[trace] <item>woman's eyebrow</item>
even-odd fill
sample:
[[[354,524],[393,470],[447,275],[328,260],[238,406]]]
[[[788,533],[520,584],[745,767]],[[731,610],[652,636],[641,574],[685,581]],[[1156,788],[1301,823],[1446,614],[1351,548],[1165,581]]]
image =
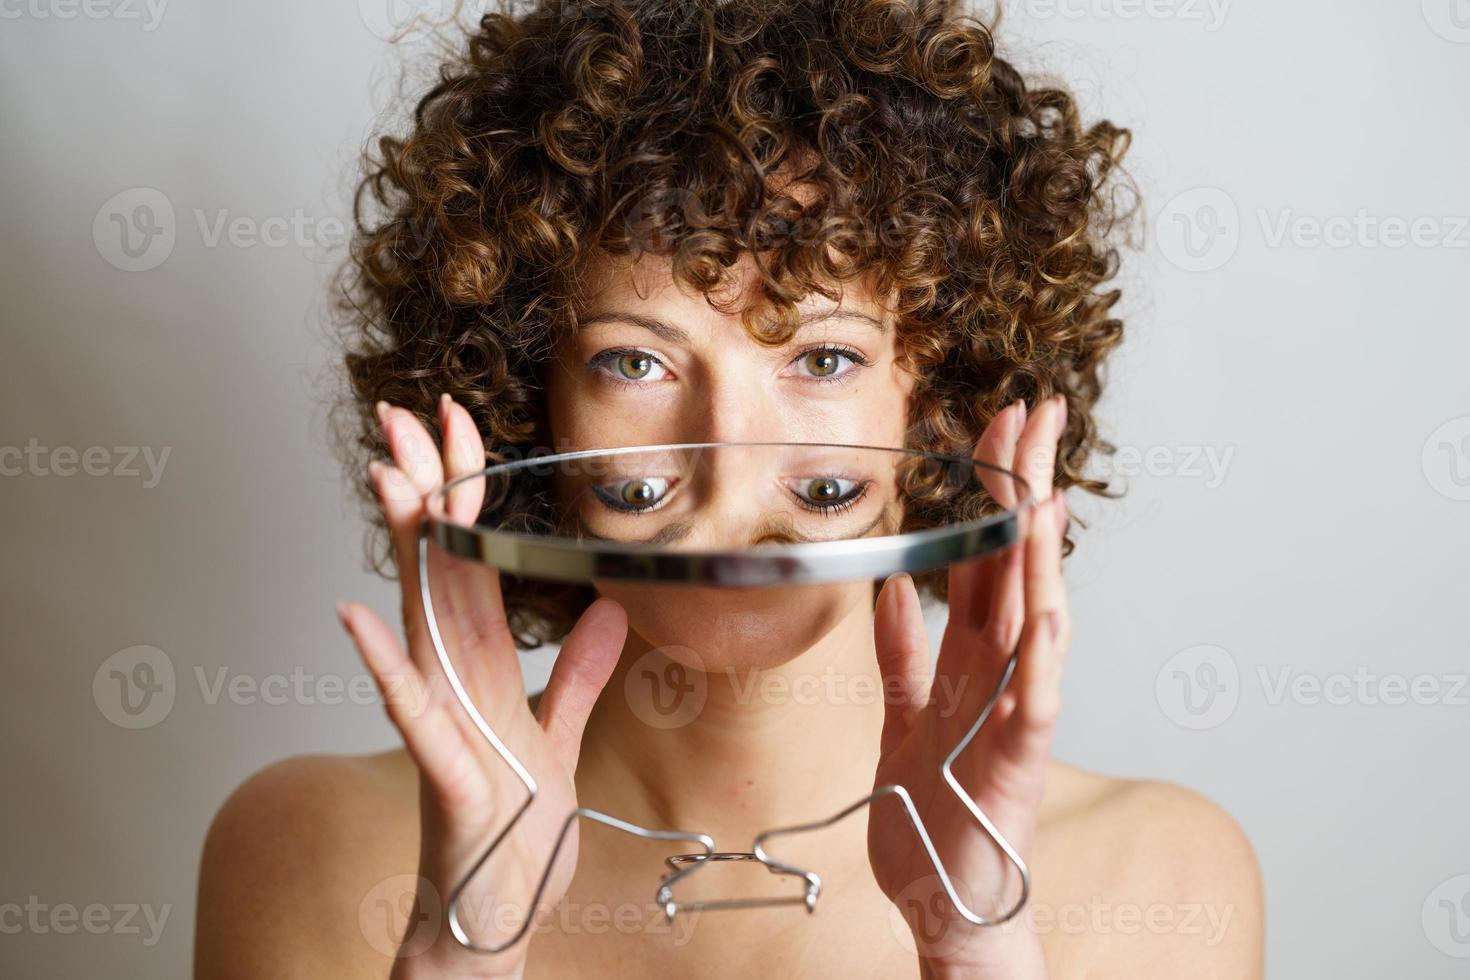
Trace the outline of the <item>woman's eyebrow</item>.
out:
[[[622,322],[641,327],[653,333],[657,336],[671,343],[686,344],[690,342],[690,335],[681,328],[658,318],[621,311],[606,311],[590,315],[581,321],[580,327],[584,329],[598,324],[610,322]]]
[[[798,319],[799,328],[809,324],[828,320],[839,319],[852,320],[868,324],[881,334],[886,332],[886,326],[882,321],[870,315],[859,311],[838,309],[811,311],[801,314]]]
[[[601,323],[622,322],[641,327],[670,343],[689,344],[690,338],[688,332],[673,324],[655,317],[628,312],[612,310],[595,313],[583,319],[580,325],[584,329]],[[880,320],[868,314],[857,311],[837,309],[807,311],[798,317],[798,329],[812,324],[837,319],[851,320],[867,324],[881,334],[886,332],[885,324]]]

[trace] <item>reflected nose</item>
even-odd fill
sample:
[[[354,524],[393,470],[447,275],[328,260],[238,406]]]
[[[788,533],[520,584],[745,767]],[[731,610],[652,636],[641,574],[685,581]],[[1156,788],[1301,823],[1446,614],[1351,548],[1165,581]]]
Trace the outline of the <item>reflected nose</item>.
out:
[[[791,513],[778,484],[779,451],[771,447],[758,447],[705,450],[699,454],[698,475],[703,504],[699,518],[705,546],[718,548],[745,547],[763,544],[791,543],[799,540]]]

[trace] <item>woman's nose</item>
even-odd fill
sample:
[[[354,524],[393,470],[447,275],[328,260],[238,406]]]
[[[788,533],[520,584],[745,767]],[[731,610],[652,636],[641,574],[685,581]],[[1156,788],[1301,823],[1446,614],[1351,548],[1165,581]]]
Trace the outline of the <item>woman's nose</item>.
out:
[[[681,440],[688,442],[749,442],[782,441],[793,438],[789,419],[769,386],[737,377],[708,378],[694,392],[697,404],[690,406],[682,427]]]

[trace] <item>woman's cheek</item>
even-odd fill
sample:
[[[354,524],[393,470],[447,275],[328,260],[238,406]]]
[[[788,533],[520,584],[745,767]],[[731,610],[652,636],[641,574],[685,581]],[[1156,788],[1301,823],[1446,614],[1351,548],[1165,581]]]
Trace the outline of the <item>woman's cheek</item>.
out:
[[[572,429],[578,433],[576,449],[641,444],[656,444],[679,441],[675,436],[681,413],[675,384],[661,381],[635,387],[624,386],[602,379],[593,379],[589,385],[590,393],[572,412]]]
[[[801,404],[793,408],[793,414],[806,419],[805,429],[810,435],[800,441],[887,446],[902,446],[908,415],[907,392],[872,370],[846,384],[825,386],[835,389],[801,399]]]

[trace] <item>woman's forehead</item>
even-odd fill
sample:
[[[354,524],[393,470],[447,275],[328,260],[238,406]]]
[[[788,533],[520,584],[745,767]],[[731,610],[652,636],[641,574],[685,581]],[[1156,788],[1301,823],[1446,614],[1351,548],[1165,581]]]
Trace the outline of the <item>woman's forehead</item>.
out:
[[[765,300],[761,278],[750,254],[743,254],[726,272],[722,284],[709,294],[726,312],[714,309],[699,288],[676,278],[672,257],[646,252],[637,257],[613,255],[600,251],[587,262],[583,275],[583,316],[617,309],[632,312],[657,308],[666,311],[678,311],[692,317],[735,319],[752,306],[759,308]],[[799,314],[836,308],[866,312],[886,325],[891,321],[876,298],[869,276],[843,283],[829,284],[835,300],[813,289],[795,303]]]

